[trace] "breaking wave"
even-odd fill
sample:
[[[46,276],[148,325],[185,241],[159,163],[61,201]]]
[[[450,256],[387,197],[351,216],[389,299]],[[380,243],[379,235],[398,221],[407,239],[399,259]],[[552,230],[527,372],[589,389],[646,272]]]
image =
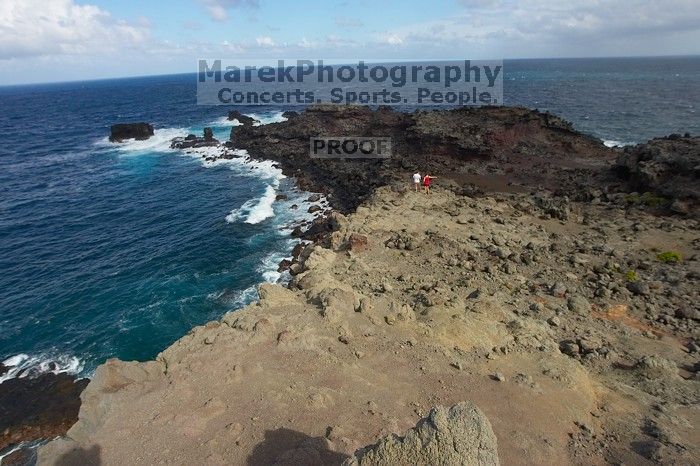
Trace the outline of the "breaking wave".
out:
[[[603,143],[605,146],[610,148],[617,147],[623,147],[633,145],[636,143],[630,142],[623,142],[615,140],[604,140]]]
[[[134,155],[140,155],[150,153],[167,153],[176,152],[177,150],[170,147],[172,139],[185,136],[189,133],[187,128],[165,128],[154,130],[154,135],[144,141],[128,140],[118,143],[113,143],[109,141],[108,137],[98,140],[97,145],[118,151],[125,154]]]
[[[0,375],[0,383],[10,379],[17,378],[35,377],[45,373],[50,373],[57,374],[61,373],[78,374],[83,370],[83,363],[78,357],[63,355],[56,356],[40,355],[31,356],[23,353],[8,358],[2,361],[2,365],[7,369],[6,373]]]

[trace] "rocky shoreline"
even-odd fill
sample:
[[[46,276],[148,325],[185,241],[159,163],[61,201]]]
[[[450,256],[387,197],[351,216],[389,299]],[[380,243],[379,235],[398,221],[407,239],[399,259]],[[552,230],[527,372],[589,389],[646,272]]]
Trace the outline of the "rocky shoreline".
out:
[[[254,158],[272,159],[303,188],[324,193],[335,210],[295,234],[311,243],[297,248],[288,267],[293,276],[290,286],[261,285],[260,301],[194,330],[146,364],[112,360],[101,366],[83,394],[79,420],[65,436],[39,449],[39,464],[55,464],[60,461],[147,464],[167,460],[222,464],[381,464],[387,457],[410,463],[448,457],[440,450],[406,452],[412,437],[440,422],[420,419],[434,406],[473,402],[495,434],[483,464],[524,464],[691,463],[700,458],[697,443],[699,299],[698,176],[700,137],[672,136],[627,149],[609,149],[552,115],[519,108],[485,108],[404,114],[385,109],[317,106],[280,123],[258,126],[241,122],[221,151],[224,158],[243,148]],[[387,161],[311,161],[308,157],[308,137],[327,134],[392,135],[395,157]],[[408,190],[409,175],[417,170],[438,176],[438,190],[430,196]],[[470,432],[477,418],[445,415],[451,432]],[[372,448],[363,448],[383,435],[405,432],[418,423],[398,444],[391,435]],[[475,451],[470,447],[459,454],[465,462]]]

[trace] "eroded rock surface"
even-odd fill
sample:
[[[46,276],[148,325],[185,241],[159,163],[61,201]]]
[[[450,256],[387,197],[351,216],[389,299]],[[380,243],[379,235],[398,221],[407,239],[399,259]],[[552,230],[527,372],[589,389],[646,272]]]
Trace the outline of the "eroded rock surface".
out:
[[[262,284],[259,301],[191,331],[149,363],[110,362],[100,368],[83,395],[79,421],[64,438],[39,450],[39,464],[53,464],[70,452],[98,452],[103,464],[153,464],[167,460],[192,464],[291,464],[302,457],[307,464],[339,464],[382,436],[408,431],[434,407],[472,401],[487,417],[498,442],[498,456],[502,464],[692,464],[698,457],[698,321],[694,319],[700,297],[699,224],[692,218],[658,217],[611,197],[595,203],[568,201],[566,220],[527,194],[463,196],[437,186],[433,195],[380,188],[351,215],[332,214],[326,237],[300,248],[290,287]],[[679,262],[659,260],[669,248],[679,253]],[[629,289],[629,282],[647,285],[645,295]]]
[[[617,155],[599,141],[574,131],[570,124],[550,114],[515,107],[472,108],[404,113],[385,107],[374,110],[360,106],[317,105],[284,122],[258,126],[232,127],[230,146],[247,150],[253,156],[278,161],[287,174],[296,176],[302,187],[312,191],[329,193],[334,207],[349,213],[377,188],[405,178],[417,170],[440,177],[444,186],[449,183],[456,189],[470,189],[471,183],[488,188],[523,185],[577,192],[582,184],[595,185],[601,174],[599,168],[610,162]],[[350,163],[338,160],[314,160],[309,157],[309,138],[339,135],[390,137],[392,141],[392,159],[356,160]]]
[[[496,437],[487,418],[476,406],[466,401],[448,408],[444,407],[433,408],[427,418],[423,419],[402,437],[392,434],[382,438],[375,444],[360,450],[351,458],[343,462],[344,466],[394,466],[426,464],[477,466],[499,466]]]
[[[623,153],[617,158],[616,167],[623,176],[629,179],[632,189],[639,191],[638,202],[661,204],[667,204],[674,212],[684,214],[697,214],[700,202],[700,137],[672,135],[664,138],[657,138],[643,144],[625,148]]]

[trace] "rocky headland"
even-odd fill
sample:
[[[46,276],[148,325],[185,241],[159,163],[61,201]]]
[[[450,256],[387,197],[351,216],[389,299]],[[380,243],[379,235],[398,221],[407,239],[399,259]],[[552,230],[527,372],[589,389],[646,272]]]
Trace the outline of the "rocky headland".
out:
[[[401,113],[386,109],[317,106],[277,124],[236,126],[223,152],[244,148],[253,157],[272,159],[306,189],[326,194],[334,209],[299,234],[308,240],[296,249],[289,286],[262,284],[257,302],[193,330],[151,361],[140,363],[111,360],[101,366],[83,393],[78,422],[62,437],[39,449],[38,464],[408,464],[692,464],[698,462],[698,388],[700,241],[697,211],[700,137],[672,136],[628,149],[610,149],[550,114],[518,108],[491,108]],[[312,160],[308,157],[309,137],[326,135],[392,136],[394,148],[391,160]],[[438,176],[432,195],[413,192],[409,183],[414,170]]]

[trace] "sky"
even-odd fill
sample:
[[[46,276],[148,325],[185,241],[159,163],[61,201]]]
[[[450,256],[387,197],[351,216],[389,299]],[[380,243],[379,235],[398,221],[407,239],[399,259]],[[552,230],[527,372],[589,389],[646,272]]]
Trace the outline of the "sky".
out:
[[[477,59],[684,55],[700,54],[700,0],[429,0],[11,0],[0,0],[0,85],[195,72],[198,58],[251,59],[306,58],[311,59]]]

